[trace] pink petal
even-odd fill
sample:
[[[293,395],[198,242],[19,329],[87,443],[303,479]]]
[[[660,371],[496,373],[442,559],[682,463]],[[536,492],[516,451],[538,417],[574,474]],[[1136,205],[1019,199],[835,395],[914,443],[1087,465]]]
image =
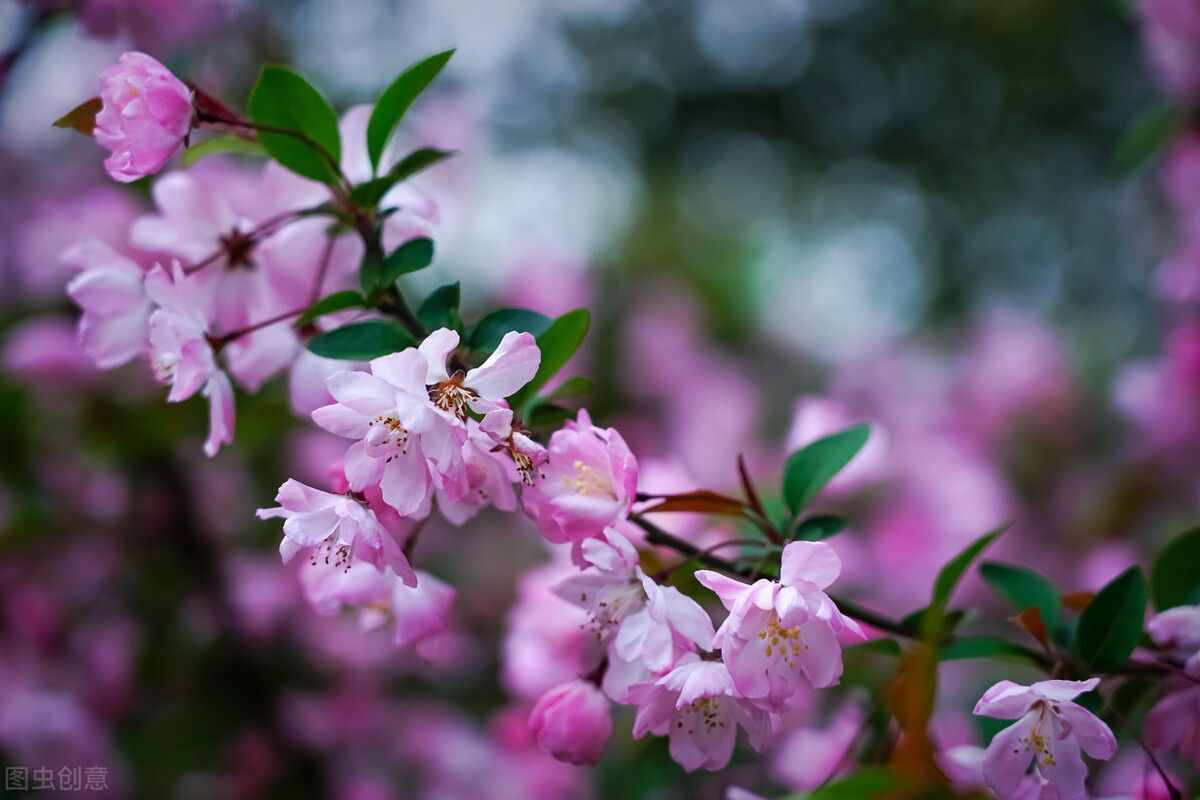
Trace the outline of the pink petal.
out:
[[[505,398],[514,393],[531,380],[536,373],[540,363],[540,352],[532,335],[527,332],[507,332],[497,349],[478,367],[468,371],[463,384],[475,390],[484,398],[495,399]]]
[[[427,365],[426,384],[434,384],[445,380],[449,377],[446,367],[446,363],[450,353],[459,345],[459,336],[457,332],[446,328],[441,328],[431,333],[419,346],[419,351],[425,358]]]
[[[416,349],[410,348],[403,351],[374,359],[370,363],[371,373],[392,385],[412,394],[425,394],[427,365],[424,357]]]
[[[1013,724],[996,734],[989,745],[984,756],[982,768],[984,779],[989,787],[1000,797],[1010,797],[1021,783],[1028,767],[1033,758],[1033,751],[1021,740],[1028,736],[1037,718],[1037,714],[1027,714]]]
[[[974,715],[981,715],[1005,719],[1015,719],[1023,715],[1037,698],[1030,687],[1023,686],[1004,679],[987,690],[977,703],[973,711]]]
[[[1115,754],[1117,747],[1115,737],[1109,726],[1093,713],[1073,702],[1064,702],[1058,708],[1058,715],[1070,725],[1071,733],[1079,742],[1085,752],[1094,759],[1108,760]]]
[[[784,548],[780,573],[781,582],[786,585],[798,585],[802,582],[812,583],[822,590],[832,584],[840,575],[841,561],[835,550],[825,542],[794,541],[790,543]]]

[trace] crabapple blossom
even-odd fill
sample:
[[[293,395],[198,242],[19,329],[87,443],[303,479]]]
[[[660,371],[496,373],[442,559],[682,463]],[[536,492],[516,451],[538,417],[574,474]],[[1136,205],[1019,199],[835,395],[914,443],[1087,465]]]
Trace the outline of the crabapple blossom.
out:
[[[279,549],[285,563],[301,551],[308,550],[314,565],[319,561],[339,569],[351,570],[353,563],[361,561],[380,569],[390,567],[407,585],[416,586],[417,579],[394,532],[387,529],[371,506],[380,506],[376,487],[369,487],[368,492],[360,498],[350,495],[329,493],[308,486],[290,478],[280,488],[276,497],[277,507],[258,509],[258,519],[283,518],[284,538]]]
[[[158,61],[143,53],[132,51],[121,54],[117,63],[104,70],[100,77],[100,97],[102,106],[95,119],[94,137],[99,144],[112,152],[103,164],[109,175],[118,182],[130,182],[159,171],[182,146],[193,124],[192,91]]]
[[[1156,615],[1149,620],[1146,627],[1148,635],[1158,646],[1171,651],[1181,658],[1186,660],[1185,668],[1190,675],[1200,678],[1200,605],[1173,607]]]
[[[533,484],[535,480],[540,474],[540,468],[548,458],[546,448],[531,438],[526,432],[513,426],[513,412],[506,408],[499,408],[487,413],[479,425],[480,430],[492,440],[493,444],[492,450],[506,452],[511,459],[521,482],[528,486]]]
[[[543,536],[551,542],[579,542],[584,539],[601,535],[605,528],[624,519],[636,497],[638,466],[636,459],[619,433],[613,428],[603,429],[593,425],[587,411],[581,409],[575,421],[569,421],[551,436],[547,459],[540,478],[524,490],[522,498],[525,511],[537,524]]]
[[[512,483],[518,479],[516,468],[507,456],[494,452],[493,439],[481,430],[481,425],[472,419],[466,419],[467,433],[462,446],[462,456],[466,479],[466,493],[461,497],[455,497],[443,489],[437,489],[436,496],[439,510],[444,518],[456,525],[461,525],[489,504],[502,511],[514,512],[518,504]]]
[[[788,544],[783,551],[779,582],[759,578],[752,586],[707,569],[695,572],[700,583],[716,593],[730,613],[716,633],[714,645],[719,648],[741,695],[772,711],[783,711],[801,687],[802,678],[820,689],[837,683],[842,673],[842,658],[838,635],[846,634],[864,638],[857,623],[843,615],[824,591],[839,576],[842,562],[834,550],[827,543],[799,541]]]
[[[336,402],[313,411],[314,422],[332,433],[357,441],[349,447],[345,459],[346,476],[354,492],[372,485],[380,485],[384,501],[402,515],[412,515],[428,503],[434,488],[440,488],[457,498],[465,492],[466,474],[460,449],[467,429],[433,405],[425,388],[426,360],[415,347],[370,361],[370,373],[342,371],[330,376],[326,385]]]
[[[149,317],[149,336],[151,365],[159,382],[170,386],[167,402],[180,402],[202,390],[209,403],[210,412],[209,433],[204,446],[205,453],[212,458],[221,445],[232,441],[235,410],[232,387],[227,377],[219,368],[208,333],[207,303],[202,289],[197,288],[183,272],[179,262],[174,262],[170,277],[161,266],[156,266],[146,277],[144,285],[146,293],[158,306]]]
[[[501,407],[499,402],[514,393],[531,380],[536,373],[540,362],[540,352],[532,335],[526,332],[508,331],[498,346],[481,365],[465,372],[457,371],[452,375],[447,370],[447,359],[459,344],[459,334],[451,329],[441,328],[428,336],[418,347],[428,364],[425,383],[429,386],[428,394],[435,406],[465,421],[468,409],[483,414]]]
[[[1002,800],[1018,795],[1032,761],[1037,775],[1053,786],[1064,800],[1083,800],[1086,796],[1085,783],[1087,768],[1081,757],[1081,750],[1093,758],[1108,761],[1116,751],[1116,740],[1108,726],[1092,713],[1073,701],[1078,696],[1095,688],[1099,683],[1098,677],[1084,681],[1048,680],[1025,686],[1005,680],[996,684],[986,691],[975,707],[974,714],[1018,721],[996,734],[988,747],[982,765],[983,776],[987,784]]]
[[[83,311],[78,328],[79,344],[100,369],[110,369],[126,363],[147,350],[148,328],[152,305],[144,287],[145,271],[138,264],[98,240],[86,240],[69,247],[62,257],[63,263],[80,270],[67,286],[67,292]]]
[[[1200,770],[1200,686],[1193,685],[1170,692],[1156,703],[1147,714],[1144,725],[1146,745],[1152,749],[1165,751],[1176,750]]]
[[[722,662],[703,660],[692,652],[683,656],[670,672],[651,683],[638,684],[631,689],[630,696],[637,708],[633,732],[635,739],[649,733],[669,736],[669,751],[673,759],[689,772],[699,769],[718,770],[727,765],[732,754],[739,725],[745,730],[754,749],[761,750],[772,730],[770,715],[760,708],[743,700],[735,687],[727,667]]]
[[[581,554],[590,566],[554,586],[555,593],[569,602],[585,609],[589,615],[587,625],[597,640],[609,645],[610,664],[644,667],[650,672],[643,679],[659,674],[671,667],[679,653],[697,647],[706,650],[712,647],[714,632],[710,618],[700,605],[674,587],[661,586],[643,572],[638,564],[637,551],[617,530],[610,528],[604,531],[603,538],[585,540],[581,545]],[[619,693],[614,699],[623,700]]]
[[[545,693],[534,706],[529,716],[529,727],[540,748],[559,760],[574,764],[594,764],[598,762],[612,729],[609,701],[594,684],[582,679],[577,679],[554,688]]]

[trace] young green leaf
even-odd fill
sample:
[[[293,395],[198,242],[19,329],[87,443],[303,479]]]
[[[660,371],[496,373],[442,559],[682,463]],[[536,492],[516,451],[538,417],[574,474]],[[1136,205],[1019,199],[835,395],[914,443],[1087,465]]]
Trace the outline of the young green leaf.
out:
[[[1152,593],[1155,606],[1160,611],[1173,607],[1200,603],[1200,528],[1193,528],[1176,537],[1167,544],[1154,561],[1151,578]]]
[[[426,329],[432,331],[443,327],[461,331],[462,323],[458,309],[460,301],[460,284],[456,282],[438,288],[427,297],[417,312],[417,317]]]
[[[1055,586],[1037,573],[1025,568],[990,561],[982,563],[979,569],[981,576],[993,589],[1011,603],[1018,612],[1031,607],[1037,608],[1044,625],[1050,630],[1054,630],[1057,626],[1061,608],[1060,594]]]
[[[938,651],[939,660],[945,661],[980,658],[1021,658],[1026,659],[1031,656],[1027,650],[1002,638],[990,636],[975,636],[962,638],[942,646]]]
[[[416,344],[406,332],[392,323],[381,320],[371,320],[344,326],[313,338],[308,343],[308,349],[315,354],[326,358],[365,361],[402,350]]]
[[[901,786],[896,776],[883,767],[867,767],[858,772],[843,778],[833,780],[807,794],[795,794],[785,796],[784,800],[869,800],[889,795]]]
[[[96,116],[102,108],[102,101],[98,96],[89,99],[72,109],[52,123],[54,127],[74,130],[86,136],[91,136],[94,132]]]
[[[223,135],[207,139],[189,147],[182,154],[182,162],[184,167],[190,167],[207,156],[219,154],[233,154],[262,157],[268,155],[261,142],[232,135]]]
[[[1146,582],[1139,567],[1133,566],[1124,572],[1099,591],[1081,614],[1076,632],[1075,649],[1087,668],[1091,671],[1115,668],[1124,663],[1137,645],[1142,633],[1147,595]]]
[[[382,265],[380,280],[380,286],[390,286],[402,275],[418,271],[427,267],[432,263],[434,252],[434,244],[432,240],[426,237],[418,237],[405,242],[385,258]]]
[[[783,494],[792,515],[801,512],[826,484],[849,463],[865,444],[869,436],[869,427],[865,424],[859,424],[848,429],[817,440],[795,452],[788,458],[784,471]]]
[[[420,93],[435,79],[455,52],[451,49],[426,58],[401,73],[387,88],[377,101],[372,111],[367,128],[367,142],[368,152],[373,170],[377,170],[380,159],[393,132],[410,106]]]
[[[571,357],[583,342],[590,324],[590,313],[585,309],[575,309],[556,318],[551,325],[536,338],[541,354],[541,362],[533,379],[524,387],[509,398],[510,405],[515,409],[524,412],[537,393]]]
[[[582,376],[574,376],[565,381],[557,387],[543,399],[570,403],[573,402],[577,403],[592,393],[594,386],[591,380]]]
[[[496,348],[505,334],[511,331],[528,332],[537,337],[547,330],[553,322],[549,317],[531,310],[516,308],[506,308],[489,313],[475,325],[467,339],[468,347],[481,352],[490,352]]]
[[[297,327],[303,327],[323,315],[352,308],[359,308],[365,306],[365,298],[357,292],[350,290],[346,290],[331,294],[317,301],[300,316],[295,323]]]
[[[971,564],[1008,526],[1005,525],[984,535],[963,550],[943,567],[936,578],[933,588],[931,606],[938,606],[945,608],[956,586]]]
[[[421,148],[411,153],[390,169],[386,175],[358,184],[351,192],[351,200],[360,206],[373,207],[378,204],[392,187],[411,176],[453,155],[452,151],[444,151],[433,148]]]
[[[1139,115],[1123,135],[1116,147],[1112,157],[1113,167],[1120,173],[1130,173],[1146,163],[1168,143],[1183,124],[1185,120],[1182,112],[1168,105],[1159,105]]]
[[[835,515],[816,515],[799,521],[790,532],[790,538],[796,540],[819,541],[826,539],[844,530],[846,526],[846,519]]]
[[[342,156],[337,114],[320,92],[298,73],[281,66],[266,66],[262,70],[249,98],[248,107],[251,118],[256,124],[282,130],[275,132],[258,130],[258,139],[269,154],[282,165],[301,176],[325,183],[334,183],[338,178],[337,164]]]

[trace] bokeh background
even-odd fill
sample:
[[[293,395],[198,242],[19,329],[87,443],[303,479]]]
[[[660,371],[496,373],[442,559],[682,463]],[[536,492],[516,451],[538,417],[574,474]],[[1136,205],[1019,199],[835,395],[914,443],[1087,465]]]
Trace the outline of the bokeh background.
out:
[[[0,3],[0,342],[0,761],[9,766],[103,765],[112,797],[193,798],[719,798],[730,784],[774,795],[806,786],[805,764],[838,762],[874,709],[868,696],[889,665],[851,665],[843,690],[812,697],[766,757],[740,753],[726,773],[684,777],[660,741],[631,741],[626,712],[598,769],[561,766],[529,743],[523,718],[541,690],[573,676],[580,654],[578,618],[545,588],[564,569],[522,517],[485,514],[462,529],[433,524],[416,551],[419,564],[459,587],[454,626],[421,659],[345,619],[315,615],[277,555],[278,527],[253,518],[288,475],[319,485],[340,446],[291,413],[282,380],[238,401],[237,442],[211,461],[202,457],[203,401],[169,407],[143,364],[99,374],[76,347],[61,250],[86,235],[128,250],[128,224],[149,209],[149,180],[123,188],[103,176],[100,148],[49,123],[95,91],[96,74],[126,48],[143,49],[214,94],[240,105],[263,62],[282,61],[306,73],[342,109],[370,100],[405,65],[447,46],[459,48],[446,73],[405,119],[406,139],[460,153],[415,181],[439,202],[438,262],[407,285],[413,295],[461,279],[467,320],[496,305],[525,305],[551,314],[586,305],[595,326],[572,370],[595,378],[592,415],[621,429],[641,460],[645,490],[735,489],[734,459],[743,452],[766,488],[793,447],[856,420],[874,423],[873,443],[824,501],[853,521],[834,541],[848,564],[840,591],[884,610],[918,609],[939,566],[967,542],[1007,519],[1015,524],[996,554],[1053,575],[1065,591],[1091,591],[1194,519],[1200,415],[1200,333],[1189,321],[1200,257],[1185,246],[1200,173],[1188,133],[1133,170],[1117,154],[1129,129],[1167,99],[1150,68],[1138,12],[1122,0],[909,0],[679,0],[250,2],[246,0]],[[945,666],[936,730],[943,745],[984,741],[968,710],[981,689],[1003,674],[976,664]],[[1135,750],[1099,778],[1123,788],[1143,767]],[[674,527],[697,540],[723,535],[698,518]],[[976,581],[963,598],[1000,610]]]

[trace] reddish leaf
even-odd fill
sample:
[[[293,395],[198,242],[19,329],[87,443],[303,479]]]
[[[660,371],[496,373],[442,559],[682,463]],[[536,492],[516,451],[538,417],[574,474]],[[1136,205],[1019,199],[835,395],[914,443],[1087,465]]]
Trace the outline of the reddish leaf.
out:
[[[1076,611],[1081,611],[1089,605],[1096,594],[1093,592],[1076,592],[1062,595],[1061,601],[1064,606]]]
[[[1048,647],[1048,635],[1039,610],[1035,607],[1030,607],[1014,617],[1009,618],[1011,622],[1020,627],[1034,637],[1044,647]]]
[[[895,678],[886,688],[886,701],[902,730],[889,764],[897,775],[907,778],[915,789],[946,785],[946,780],[937,766],[934,758],[936,750],[928,732],[936,695],[937,673],[937,660],[935,651],[926,643],[919,643],[904,656]]]
[[[706,490],[698,490],[693,492],[670,495],[659,495],[652,498],[662,501],[646,509],[643,513],[662,512],[692,512],[741,516],[746,506],[743,501]]]
[[[95,127],[95,118],[103,106],[99,97],[93,97],[69,111],[53,123],[53,127],[72,129],[86,136],[91,136]]]

